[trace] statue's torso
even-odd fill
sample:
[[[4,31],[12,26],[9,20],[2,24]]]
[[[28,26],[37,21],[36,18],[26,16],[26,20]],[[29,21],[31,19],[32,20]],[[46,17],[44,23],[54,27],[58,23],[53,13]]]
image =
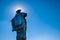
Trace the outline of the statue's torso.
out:
[[[12,20],[13,27],[14,29],[12,30],[18,30],[20,28],[17,28],[17,25],[20,25],[18,26],[22,28],[26,26],[25,21],[24,15],[21,13],[18,14],[16,14],[16,15]]]

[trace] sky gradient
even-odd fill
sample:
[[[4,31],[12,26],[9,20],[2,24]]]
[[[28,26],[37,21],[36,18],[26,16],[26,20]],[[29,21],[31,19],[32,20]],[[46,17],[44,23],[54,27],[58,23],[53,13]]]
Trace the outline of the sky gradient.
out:
[[[0,0],[0,40],[16,40],[16,32],[12,32],[11,19],[15,16],[16,12],[15,13],[16,9],[21,8],[22,12],[26,12],[27,14],[27,18],[26,16],[27,22],[27,40],[60,40],[60,0]]]

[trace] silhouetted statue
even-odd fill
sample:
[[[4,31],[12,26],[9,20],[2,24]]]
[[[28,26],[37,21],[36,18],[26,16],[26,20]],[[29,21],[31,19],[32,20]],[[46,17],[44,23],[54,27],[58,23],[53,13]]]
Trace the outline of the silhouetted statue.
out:
[[[27,16],[27,13],[21,12],[21,10],[17,10],[16,13],[17,13],[13,19],[11,21],[13,30],[11,31],[16,31],[17,33],[17,40],[26,40],[26,25],[27,25],[25,17]]]

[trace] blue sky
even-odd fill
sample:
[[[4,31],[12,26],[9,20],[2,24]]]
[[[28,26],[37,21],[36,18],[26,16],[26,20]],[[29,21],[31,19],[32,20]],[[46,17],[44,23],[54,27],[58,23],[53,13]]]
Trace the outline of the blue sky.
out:
[[[23,13],[24,12],[25,12],[29,15],[26,17],[27,21],[27,40],[60,40],[60,0],[0,0],[0,40],[16,40],[16,32],[12,32],[11,19],[14,17],[16,13],[15,14],[16,9],[21,8]]]

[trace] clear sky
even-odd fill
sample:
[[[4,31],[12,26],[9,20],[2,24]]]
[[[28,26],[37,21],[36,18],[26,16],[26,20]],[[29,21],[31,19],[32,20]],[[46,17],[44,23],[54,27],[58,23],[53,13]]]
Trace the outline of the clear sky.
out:
[[[16,12],[15,14],[16,9],[21,8],[22,10],[22,12],[26,12],[28,14],[26,18],[27,20],[27,40],[60,40],[60,0],[0,0],[0,40],[16,40],[16,32],[12,32],[11,19],[15,16]]]

